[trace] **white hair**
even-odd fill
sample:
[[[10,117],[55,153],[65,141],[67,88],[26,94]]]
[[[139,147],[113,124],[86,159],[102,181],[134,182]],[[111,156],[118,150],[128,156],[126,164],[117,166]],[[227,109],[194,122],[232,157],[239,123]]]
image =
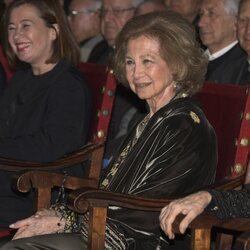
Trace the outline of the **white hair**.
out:
[[[238,13],[239,6],[240,0],[224,0],[224,4],[225,12],[228,14],[236,17]]]

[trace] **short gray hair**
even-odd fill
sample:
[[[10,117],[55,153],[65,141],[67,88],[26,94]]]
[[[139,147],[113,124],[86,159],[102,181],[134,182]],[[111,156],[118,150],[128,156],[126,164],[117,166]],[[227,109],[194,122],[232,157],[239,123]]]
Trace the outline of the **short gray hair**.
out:
[[[224,4],[225,12],[228,14],[236,17],[238,13],[239,5],[240,0],[224,0]]]

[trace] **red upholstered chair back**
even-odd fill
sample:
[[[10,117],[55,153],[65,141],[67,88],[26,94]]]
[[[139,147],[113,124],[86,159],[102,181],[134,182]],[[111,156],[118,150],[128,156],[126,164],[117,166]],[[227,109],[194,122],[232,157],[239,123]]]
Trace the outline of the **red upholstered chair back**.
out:
[[[98,64],[88,63],[80,63],[79,66],[80,71],[82,72],[87,79],[91,92],[92,104],[92,108],[91,129],[90,136],[89,140],[92,142],[96,142],[105,141],[107,136],[109,121],[110,123],[111,114],[114,98],[116,87],[116,81],[114,75],[109,71],[108,71],[106,66]]]
[[[248,88],[239,86],[205,82],[203,89],[198,93],[196,97],[204,111],[208,119],[216,131],[218,146],[218,163],[216,177],[216,181],[226,178],[233,178],[244,174],[248,163],[248,154],[249,150],[248,141],[250,137],[250,100]]]
[[[2,65],[6,74],[6,78],[8,82],[12,77],[14,73],[11,69],[7,60],[6,56],[4,54],[2,46],[0,46],[0,62]]]

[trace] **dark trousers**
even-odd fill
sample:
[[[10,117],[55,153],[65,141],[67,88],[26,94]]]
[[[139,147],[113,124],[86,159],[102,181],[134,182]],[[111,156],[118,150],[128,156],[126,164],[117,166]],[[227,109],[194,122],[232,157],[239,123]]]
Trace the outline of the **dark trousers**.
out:
[[[3,250],[42,250],[40,249],[47,250],[80,250],[87,249],[87,239],[78,234],[69,233],[65,233],[63,234],[51,234],[31,237],[29,238],[24,238],[11,241],[9,241],[6,245],[5,243],[0,241],[0,249]],[[6,241],[9,238],[5,238]]]

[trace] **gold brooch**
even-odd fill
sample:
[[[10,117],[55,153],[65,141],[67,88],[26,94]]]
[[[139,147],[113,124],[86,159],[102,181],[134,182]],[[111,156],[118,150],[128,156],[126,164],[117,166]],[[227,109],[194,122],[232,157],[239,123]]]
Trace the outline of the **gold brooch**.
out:
[[[194,121],[194,122],[199,124],[200,122],[200,120],[196,113],[195,113],[192,111],[190,111],[190,115],[191,117]]]

